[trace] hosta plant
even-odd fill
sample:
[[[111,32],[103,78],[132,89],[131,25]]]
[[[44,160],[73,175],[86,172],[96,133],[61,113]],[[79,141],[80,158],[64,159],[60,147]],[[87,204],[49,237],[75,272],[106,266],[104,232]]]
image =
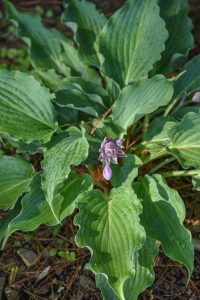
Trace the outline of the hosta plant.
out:
[[[70,34],[45,27],[40,18],[34,13],[25,13],[18,11],[10,1],[5,2],[7,17],[15,26],[17,35],[26,43],[29,53],[30,67],[28,72],[0,70],[0,139],[1,143],[0,166],[0,208],[5,211],[0,228],[0,237],[4,246],[10,235],[17,230],[32,231],[42,224],[52,226],[63,223],[66,217],[75,212],[74,224],[78,225],[76,240],[78,246],[87,248],[91,251],[90,267],[96,276],[96,284],[101,290],[103,299],[135,300],[141,292],[153,283],[155,275],[153,270],[154,262],[160,247],[167,256],[185,266],[190,278],[193,268],[193,250],[190,232],[184,227],[185,211],[184,204],[178,192],[169,186],[166,178],[173,176],[191,176],[195,190],[200,190],[200,113],[199,109],[200,71],[200,55],[188,60],[188,52],[195,45],[191,33],[192,25],[188,15],[187,0],[127,0],[123,6],[110,17],[106,17],[91,3],[84,0],[69,0],[63,3],[64,9],[60,21],[71,30]]]

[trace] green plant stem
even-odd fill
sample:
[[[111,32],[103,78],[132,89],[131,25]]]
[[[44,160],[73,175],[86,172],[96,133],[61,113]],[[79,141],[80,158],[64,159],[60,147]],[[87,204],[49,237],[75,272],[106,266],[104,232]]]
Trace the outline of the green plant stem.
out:
[[[147,142],[145,141],[143,142],[142,142],[138,144],[137,145],[130,148],[130,149],[135,151],[136,150],[140,149],[147,145]]]
[[[149,115],[146,115],[144,118],[143,130],[142,139],[144,142],[144,138],[149,125],[149,119],[150,121]]]
[[[178,97],[174,99],[169,105],[164,112],[164,117],[168,116],[168,115],[174,107],[178,101],[179,99],[179,97]]]
[[[165,177],[177,177],[188,176],[192,176],[199,175],[200,173],[200,171],[198,170],[182,170],[178,171],[171,171],[162,173],[161,175]]]
[[[168,153],[165,148],[164,150],[163,148],[163,150],[157,153],[156,154],[149,157],[145,160],[143,162],[143,166],[153,161],[161,158],[169,154]]]
[[[176,160],[176,158],[174,157],[169,157],[171,158],[167,158],[156,166],[149,171],[149,174],[153,174],[154,173],[161,168],[172,162]]]

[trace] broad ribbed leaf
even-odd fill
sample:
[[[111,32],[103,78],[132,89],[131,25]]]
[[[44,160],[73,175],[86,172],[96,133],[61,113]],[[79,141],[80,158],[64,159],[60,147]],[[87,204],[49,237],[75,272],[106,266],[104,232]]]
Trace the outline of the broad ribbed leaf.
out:
[[[155,279],[155,276],[153,268],[154,266],[154,260],[156,256],[157,256],[159,251],[157,246],[156,245],[156,241],[151,239],[152,238],[147,237],[145,243],[142,248],[142,249],[138,251],[137,255],[135,257],[136,265],[135,276],[132,278],[126,281],[124,289],[125,293],[125,299],[128,300],[137,300],[140,293],[141,293],[148,287],[152,285]]]
[[[179,78],[174,82],[174,94],[173,98],[180,98],[182,95],[190,93],[195,90],[200,88],[200,71],[199,73],[200,65],[200,55],[196,56],[187,63],[184,68],[185,69],[182,70],[186,72]]]
[[[105,59],[102,69],[103,73],[112,78],[122,86],[131,82],[139,79],[142,77],[147,77],[148,73],[152,68],[154,63],[159,60],[161,52],[165,49],[164,43],[168,36],[164,22],[159,15],[159,8],[157,4],[157,0],[127,0],[124,6],[113,15],[103,29],[99,41],[99,50],[103,55]]]
[[[34,174],[34,170],[31,164],[21,158],[8,156],[1,156],[0,159],[0,209],[6,209],[11,208],[14,206],[17,199],[23,192],[27,192],[29,189],[29,184]]]
[[[143,229],[139,222],[139,215],[141,212],[141,205],[136,196],[131,188],[124,187],[120,187],[112,190],[110,196],[104,195],[99,189],[84,193],[84,195],[78,199],[78,203],[79,213],[75,221],[80,227],[76,239],[77,244],[82,247],[88,247],[92,253],[92,257],[90,262],[91,268],[96,274],[102,274],[106,276],[109,284],[121,300],[124,300],[123,288],[125,280],[134,274],[134,265],[132,262],[132,256],[134,252],[140,249],[144,241],[145,234]]]
[[[65,74],[67,72],[64,60],[62,56],[63,51],[61,45],[60,40],[67,41],[67,39],[59,32],[54,29],[48,29],[44,27],[39,16],[35,13],[23,13],[16,10],[14,5],[7,1],[6,5],[8,17],[12,20],[14,24],[17,28],[17,34],[24,39],[29,48],[30,53],[30,57],[32,64],[36,67],[48,69],[55,69],[60,72]]]
[[[183,221],[185,217],[185,211],[183,202],[178,193],[174,190],[168,187],[161,175],[148,176],[147,174],[141,183],[134,184],[134,189],[140,199],[143,199],[143,212],[141,216],[141,222],[144,227],[147,234],[150,237],[161,242],[165,254],[171,258],[185,265],[191,275],[193,268],[194,253],[191,240],[191,234],[183,225]]]
[[[55,100],[54,100],[56,104],[62,107],[66,107],[81,111],[96,117],[97,117],[99,113],[101,115],[105,112],[105,107],[102,100],[100,96],[95,94],[95,89],[92,95],[85,92],[84,91],[78,83],[76,84],[71,84],[69,83],[67,87],[58,91],[57,91]]]
[[[5,70],[0,70],[0,131],[9,133],[18,139],[23,139],[27,142],[30,142],[34,140],[48,141],[53,133],[56,129],[56,125],[55,112],[50,100],[54,97],[49,91],[49,90],[43,87],[30,75],[19,72],[12,72]]]
[[[12,219],[11,219],[5,232],[4,238],[3,245],[4,246],[9,236],[14,232],[18,230],[26,231],[30,231],[34,230],[42,224],[53,225],[59,223],[55,219],[47,202],[43,191],[41,185],[41,178],[39,173],[34,178],[30,186],[30,192],[23,197],[22,202],[22,206],[20,211],[18,215]],[[60,200],[58,196],[55,202],[59,205]],[[13,212],[16,209],[14,208]]]
[[[176,156],[181,164],[184,168],[188,168],[192,166],[196,167],[200,167],[200,113],[188,113],[182,120],[182,121],[172,128],[169,132],[170,143],[168,146],[168,151],[172,154]]]
[[[125,300],[137,300],[140,293],[141,293],[149,286],[154,282],[155,276],[153,269],[154,264],[154,260],[159,251],[156,245],[155,241],[147,237],[146,241],[141,250],[135,253],[133,260],[135,264],[136,269],[135,270],[135,275],[126,281],[124,287]],[[119,300],[119,298],[117,297],[109,286],[106,279],[103,275],[96,275],[96,281],[97,287],[101,289],[103,299],[108,300]]]
[[[124,88],[121,93],[119,97],[116,101],[113,107],[112,117],[114,124],[121,128],[125,132],[129,126],[135,123],[144,116],[151,113],[157,109],[157,108],[168,104],[172,97],[173,91],[173,83],[169,81],[162,76],[158,75],[150,79],[144,79]]]
[[[76,41],[80,47],[79,52],[81,56],[87,63],[92,64],[98,64],[98,59],[96,51],[94,45],[96,38],[100,32],[107,20],[104,15],[99,13],[96,8],[94,4],[83,0],[82,1],[76,0],[66,0],[66,7],[64,12],[62,16],[62,20],[64,24],[71,28],[74,32]]]
[[[122,166],[118,165],[112,165],[112,169],[113,175],[110,181],[114,187],[118,187],[122,185],[125,186],[131,186],[131,185],[133,181],[138,175],[138,167],[142,165],[142,162],[138,156],[129,154],[127,157],[123,158],[123,164]]]
[[[192,24],[191,20],[188,16],[188,7],[187,0],[159,0],[159,5],[161,9],[161,17],[165,20],[167,31],[168,29],[169,36],[165,44],[165,51],[162,53],[160,62],[156,65],[156,73],[162,73],[167,74],[173,70],[172,66],[172,62],[174,55],[179,56],[186,56],[189,50],[193,48],[194,44],[194,40],[191,32],[192,28]]]
[[[87,158],[88,152],[88,143],[84,135],[84,132],[75,127],[70,127],[67,132],[59,135],[52,140],[44,154],[44,159],[42,164],[44,170],[43,187],[46,194],[47,200],[56,218],[59,219],[54,209],[52,201],[53,201],[55,191],[58,184],[62,183],[68,177],[70,170],[70,166],[78,165]]]
[[[171,117],[158,117],[153,120],[147,131],[145,135],[145,140],[147,143],[147,148],[151,150],[152,151],[157,151],[167,146],[170,142],[170,141],[168,133],[170,129],[174,127],[176,125],[176,121]]]
[[[56,97],[55,102],[58,106],[63,107],[65,107],[79,111],[81,111],[94,117],[97,117],[98,115],[97,111],[93,108],[90,102],[86,96],[80,92],[76,90],[61,90],[56,93]]]
[[[60,195],[64,198],[62,204],[60,208],[59,219],[62,220],[67,216],[73,213],[73,212],[75,208],[75,202],[79,195],[86,191],[90,190],[92,188],[93,184],[92,178],[87,174],[78,175],[74,172],[70,172],[69,176],[65,182],[64,182],[63,186],[59,191]]]

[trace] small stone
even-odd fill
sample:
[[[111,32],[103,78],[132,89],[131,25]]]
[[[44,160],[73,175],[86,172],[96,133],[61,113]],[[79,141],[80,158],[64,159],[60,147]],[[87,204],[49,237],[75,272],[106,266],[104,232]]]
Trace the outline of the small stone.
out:
[[[23,262],[27,267],[31,267],[36,262],[37,258],[37,257],[36,253],[31,250],[28,250],[21,248],[17,250],[17,254],[19,255]]]
[[[20,299],[20,295],[19,292],[21,288],[19,285],[10,285],[12,286],[8,286],[5,290],[5,293],[7,300],[18,300]]]
[[[38,293],[38,294],[43,296],[49,293],[50,289],[48,286],[43,286],[39,288]]]
[[[37,282],[41,280],[47,276],[50,270],[51,266],[48,266],[40,273],[39,274],[37,277],[36,283]]]

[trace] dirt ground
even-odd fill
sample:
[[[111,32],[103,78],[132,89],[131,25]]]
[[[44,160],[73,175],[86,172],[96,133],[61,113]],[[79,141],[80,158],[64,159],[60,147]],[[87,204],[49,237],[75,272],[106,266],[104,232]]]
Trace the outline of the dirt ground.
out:
[[[49,228],[43,225],[33,233],[26,233],[18,232],[12,235],[7,244],[4,250],[0,252],[0,300],[25,300],[29,299],[34,300],[46,299],[57,300],[98,300],[102,299],[100,291],[96,288],[94,276],[88,269],[87,265],[90,255],[88,251],[77,247],[74,240],[76,229],[73,223],[73,216],[66,219],[65,224],[61,227]],[[156,279],[152,287],[145,291],[139,298],[141,300],[151,300],[155,299],[162,300],[169,300],[173,299],[182,300],[200,300],[200,192],[192,192],[192,186],[189,179],[180,180],[169,180],[169,185],[176,187],[184,200],[187,211],[187,215],[185,223],[192,233],[194,239],[195,251],[195,269],[192,277],[186,287],[187,273],[184,267],[165,257],[161,251],[155,262],[155,267]],[[27,53],[23,43],[15,37],[7,22],[0,19],[0,63],[9,68],[14,65],[17,68],[26,61]],[[13,0],[19,9],[26,11],[31,10],[39,5],[44,8],[42,15],[45,22],[48,26],[55,26],[63,31],[63,28],[58,21],[62,8],[62,0]],[[191,52],[191,56],[200,53],[200,0],[190,0],[191,8],[190,15],[194,21],[195,49]],[[103,8],[106,12],[108,16],[122,4],[123,0],[94,0],[95,3]],[[19,55],[2,55],[2,48],[11,49],[22,49]],[[46,12],[50,10],[54,12],[53,18]],[[3,8],[0,0],[0,10],[3,15]],[[4,215],[0,211],[0,216]]]

